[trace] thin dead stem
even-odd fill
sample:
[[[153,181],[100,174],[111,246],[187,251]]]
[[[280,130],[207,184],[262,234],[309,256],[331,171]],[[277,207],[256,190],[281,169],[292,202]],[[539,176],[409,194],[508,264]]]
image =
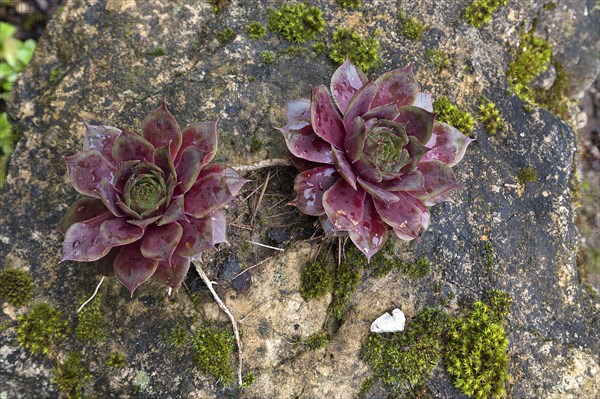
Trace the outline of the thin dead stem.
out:
[[[280,166],[292,166],[291,161],[284,159],[268,159],[258,162],[257,164],[249,165],[243,165],[233,166],[233,170],[234,169],[239,172],[246,172],[259,170],[265,168]]]
[[[243,385],[242,384],[242,363],[243,359],[242,352],[242,345],[237,324],[236,319],[218,295],[212,286],[212,283],[208,277],[204,272],[199,261],[193,262],[193,263],[198,273],[205,284],[210,291],[213,297],[221,309],[229,318],[231,322],[234,333],[235,338],[238,349],[238,367],[237,371],[238,381],[239,386]]]

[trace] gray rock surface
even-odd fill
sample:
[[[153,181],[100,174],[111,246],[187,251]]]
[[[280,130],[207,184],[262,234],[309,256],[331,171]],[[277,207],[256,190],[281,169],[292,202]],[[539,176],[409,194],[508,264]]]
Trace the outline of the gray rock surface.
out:
[[[317,231],[315,220],[285,205],[292,197],[293,169],[273,169],[263,202],[253,218],[257,195],[241,201],[264,181],[267,171],[256,173],[228,214],[230,249],[206,257],[205,267],[213,279],[232,252],[245,268],[270,258],[251,271],[252,287],[239,293],[219,279],[218,291],[241,323],[246,370],[253,370],[258,381],[244,392],[223,387],[193,367],[191,348],[164,348],[159,339],[174,323],[206,320],[227,325],[227,320],[191,271],[187,283],[194,299],[183,289],[171,299],[163,288],[151,282],[140,287],[133,300],[115,279],[103,284],[99,299],[109,326],[109,338],[93,345],[81,343],[72,333],[46,356],[33,356],[17,344],[14,319],[27,309],[4,304],[0,322],[8,326],[0,332],[0,390],[12,398],[57,398],[58,390],[51,382],[52,367],[69,353],[81,349],[85,367],[94,375],[84,394],[104,398],[232,398],[354,398],[370,372],[357,356],[374,318],[397,306],[407,315],[407,327],[418,310],[452,296],[446,310],[456,312],[494,287],[509,291],[515,302],[506,326],[510,341],[509,398],[592,398],[600,395],[599,334],[600,302],[580,283],[576,259],[579,237],[575,228],[574,159],[577,142],[569,125],[541,108],[526,112],[521,101],[507,90],[505,71],[511,54],[507,45],[518,44],[520,29],[541,13],[543,0],[524,0],[501,7],[481,30],[471,27],[459,16],[470,1],[422,0],[402,4],[411,14],[431,25],[420,43],[407,40],[397,32],[397,1],[367,1],[358,11],[344,11],[332,0],[313,1],[323,10],[327,24],[325,41],[337,26],[349,25],[366,34],[381,31],[382,65],[369,76],[413,62],[417,79],[435,98],[446,94],[461,107],[475,112],[478,97],[483,94],[496,103],[510,126],[505,134],[492,137],[477,126],[477,141],[471,145],[463,162],[454,169],[465,188],[454,195],[454,202],[433,207],[431,226],[421,242],[403,245],[412,256],[427,255],[434,273],[416,283],[395,272],[382,279],[363,279],[352,297],[342,325],[327,348],[308,353],[290,342],[293,335],[306,337],[322,329],[330,297],[305,303],[299,293],[301,267],[319,251],[318,241],[307,241]],[[272,65],[261,64],[260,51],[285,49],[289,44],[270,32],[265,40],[249,40],[244,29],[250,21],[266,22],[267,9],[283,1],[232,1],[217,15],[209,4],[199,1],[109,1],[69,2],[50,24],[30,65],[15,88],[9,111],[22,136],[12,157],[0,207],[0,264],[30,270],[37,285],[33,302],[47,301],[60,307],[74,328],[79,301],[91,294],[98,280],[89,264],[61,263],[61,236],[53,229],[77,195],[67,182],[64,158],[81,148],[85,122],[138,129],[145,115],[165,99],[180,123],[220,118],[220,147],[217,161],[238,165],[286,155],[283,137],[272,127],[284,124],[284,101],[310,95],[310,85],[327,84],[336,66],[324,55],[283,55]],[[283,229],[290,237],[284,253],[246,245],[245,240],[269,243],[268,228]],[[463,398],[440,366],[429,383],[441,397]],[[448,54],[451,66],[441,71],[426,62],[425,48],[440,48]],[[512,190],[519,169],[530,165],[536,169],[539,181]],[[116,370],[104,366],[108,354],[116,350],[126,354],[127,367]],[[493,272],[486,269],[483,242],[490,239],[495,247]],[[231,42],[220,44],[214,33],[230,26],[238,34]],[[573,26],[593,26],[598,14],[578,14]],[[148,54],[160,46],[167,54],[159,57]],[[561,47],[561,29],[553,37],[555,47]],[[263,145],[251,154],[251,145],[258,140]],[[374,389],[372,397],[385,397],[382,389]]]

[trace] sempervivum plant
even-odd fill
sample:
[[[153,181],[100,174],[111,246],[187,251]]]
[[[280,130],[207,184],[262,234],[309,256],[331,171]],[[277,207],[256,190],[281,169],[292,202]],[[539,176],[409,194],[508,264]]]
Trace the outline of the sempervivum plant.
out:
[[[87,126],[84,141],[83,150],[66,159],[69,179],[75,190],[84,195],[69,208],[58,229],[65,236],[62,261],[70,260],[88,262],[100,260],[111,265],[116,277],[133,293],[140,284],[152,277],[175,289],[179,287],[189,268],[191,259],[202,252],[214,248],[217,243],[226,242],[225,230],[226,226],[225,215],[220,208],[237,194],[245,182],[234,170],[219,164],[206,165],[214,158],[217,147],[217,122],[203,122],[191,124],[183,132],[164,104],[144,118],[142,135],[108,126]]]
[[[429,225],[430,216],[428,207],[448,199],[448,194],[458,186],[452,167],[463,158],[466,148],[472,140],[450,125],[435,121],[430,94],[422,93],[410,67],[394,70],[383,74],[373,81],[368,81],[363,72],[348,60],[334,72],[331,81],[331,92],[323,85],[312,88],[312,98],[292,101],[287,104],[287,124],[281,129],[289,149],[302,172],[296,178],[294,188],[297,195],[294,205],[306,214],[318,216],[326,233],[335,235],[348,234],[356,246],[370,259],[385,243],[390,229],[401,239],[409,240],[420,237]]]

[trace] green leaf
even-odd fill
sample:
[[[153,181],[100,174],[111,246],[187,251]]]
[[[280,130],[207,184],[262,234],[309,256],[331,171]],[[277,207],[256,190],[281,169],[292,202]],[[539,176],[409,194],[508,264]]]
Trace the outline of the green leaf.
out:
[[[17,52],[17,59],[21,62],[23,67],[21,70],[29,63],[32,57],[36,47],[36,42],[32,39],[28,39],[21,45]]]
[[[14,69],[8,64],[4,62],[0,62],[0,80],[5,80],[10,74],[14,73]]]
[[[17,29],[12,25],[4,22],[0,22],[0,44],[3,45],[5,40],[10,37],[13,36]]]

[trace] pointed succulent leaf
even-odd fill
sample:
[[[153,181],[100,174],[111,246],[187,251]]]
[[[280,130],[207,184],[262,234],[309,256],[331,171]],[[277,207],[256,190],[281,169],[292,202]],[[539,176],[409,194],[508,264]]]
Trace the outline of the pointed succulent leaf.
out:
[[[152,278],[171,288],[176,291],[180,287],[184,280],[191,265],[190,258],[181,256],[175,253],[172,256],[170,264],[166,262],[159,262],[158,266],[153,275]]]
[[[326,87],[322,85],[312,88],[311,109],[311,122],[314,132],[320,137],[329,143],[339,148],[343,148],[345,134],[345,130],[343,122],[333,103]]]
[[[398,201],[400,198],[393,193],[381,187],[380,185],[372,183],[367,180],[365,180],[358,176],[358,182],[371,196],[380,200],[387,204]]]
[[[318,167],[323,165],[319,163],[308,161],[304,159],[296,157],[297,156],[290,155],[289,158],[290,161],[293,166],[300,171],[304,171]]]
[[[419,86],[412,72],[412,66],[407,67],[387,72],[378,77],[375,82],[379,88],[375,97],[371,105],[372,108],[393,103],[399,108],[405,105],[413,104],[419,92]]]
[[[422,158],[426,153],[429,149],[422,144],[418,139],[413,136],[409,136],[409,141],[405,148],[408,152],[410,161],[406,166],[402,168],[401,173],[404,174],[409,174],[415,169]]]
[[[109,253],[105,256],[98,260],[93,262],[93,265],[95,274],[104,276],[109,277],[114,277],[114,273],[113,266],[114,260],[119,252],[121,248],[119,247],[114,247],[110,249]]]
[[[177,177],[173,161],[169,151],[169,147],[170,146],[166,145],[158,148],[154,151],[154,161],[155,165],[163,171],[165,177],[172,176]]]
[[[363,218],[362,219],[355,229],[349,231],[350,238],[359,250],[366,256],[369,262],[373,255],[381,249],[386,242],[388,237],[388,228],[383,221],[377,212],[370,198],[367,198],[364,202]]]
[[[125,218],[116,218],[107,220],[101,224],[99,232],[100,239],[104,242],[106,246],[111,247],[122,246],[139,240],[144,234],[144,230],[127,222]]]
[[[378,89],[376,84],[372,82],[369,82],[362,87],[353,97],[348,105],[344,114],[343,122],[347,130],[349,130],[355,118],[364,114],[369,111],[372,102],[376,95]]]
[[[178,193],[186,193],[193,185],[199,176],[202,165],[202,160],[204,155],[197,147],[189,147],[182,151],[180,161],[176,169],[179,182],[180,183],[177,189]]]
[[[84,197],[79,199],[72,204],[67,211],[58,225],[57,230],[64,236],[69,227],[75,223],[88,220],[105,213],[107,210],[100,199]]]
[[[116,203],[117,199],[119,198],[118,193],[107,179],[103,179],[101,183],[99,184],[97,189],[97,193],[105,207],[116,217],[121,217],[124,215],[119,208]]]
[[[156,225],[160,226],[176,221],[180,221],[182,220],[187,221],[187,218],[184,212],[184,195],[179,195],[181,196],[174,197],[162,216],[159,216],[160,220]]]
[[[183,143],[178,154],[176,164],[178,164],[185,149],[191,147],[197,148],[201,154],[201,162],[202,166],[208,164],[215,156],[217,149],[217,121],[212,122],[201,122],[192,124],[186,127],[183,133]]]
[[[150,171],[149,173],[135,174],[127,181],[124,187],[123,198],[126,205],[142,217],[149,217],[151,213],[155,211],[164,204],[166,200],[168,187],[163,177],[162,171]]]
[[[438,160],[443,162],[450,166],[454,166],[462,160],[468,146],[473,140],[460,132],[459,130],[445,123],[437,122],[433,124],[433,134],[426,146],[432,149],[426,153],[422,160]]]
[[[415,99],[411,105],[421,108],[429,112],[433,112],[433,107],[431,97],[432,97],[430,93],[418,92],[418,93]]]
[[[113,181],[113,186],[118,192],[122,193],[126,182],[130,178],[133,173],[134,168],[141,162],[137,160],[133,160],[121,163],[118,168]]]
[[[65,234],[65,239],[63,245],[63,257],[60,262],[68,260],[79,261],[94,261],[99,259],[108,254],[110,247],[106,245],[99,235],[101,223],[115,217],[107,212],[88,220],[72,224],[67,230]]]
[[[423,145],[427,144],[431,137],[435,116],[435,114],[414,106],[406,106],[399,108],[399,115],[395,120],[405,125],[406,132],[408,136],[414,136]]]
[[[315,134],[311,125],[305,125],[305,126],[296,130],[285,127],[280,130],[284,136],[289,151],[295,156],[309,161],[328,164],[332,164],[333,160],[330,148],[330,144]]]
[[[99,151],[105,158],[108,161],[115,165],[117,164],[112,155],[112,149],[118,137],[121,133],[121,130],[110,126],[95,126],[86,124],[86,129],[83,144],[83,150],[93,149]]]
[[[419,163],[418,170],[423,173],[425,193],[415,193],[416,196],[431,200],[435,200],[437,197],[442,196],[459,187],[453,170],[446,164],[440,161],[434,160],[430,161],[423,161]]]
[[[134,160],[152,162],[153,160],[153,155],[155,147],[143,137],[134,133],[124,130],[123,130],[121,135],[117,139],[112,150],[113,158],[119,162],[124,162]]]
[[[166,104],[165,102],[157,109],[149,114],[143,121],[143,137],[156,148],[158,148],[169,145],[171,158],[175,157],[182,143],[182,132],[179,125],[167,108]]]
[[[116,277],[129,291],[132,297],[137,287],[150,278],[157,269],[159,261],[147,258],[143,256],[140,249],[141,240],[122,247],[115,259],[113,266]]]
[[[396,191],[419,191],[424,190],[424,181],[423,174],[419,170],[415,170],[410,173],[391,180],[386,181],[381,183],[381,185],[385,190],[393,192]]]
[[[323,166],[305,171],[298,174],[295,180],[294,187],[297,197],[293,204],[305,214],[316,216],[324,214],[325,212],[322,201],[323,193],[328,189],[339,179],[339,175],[334,168],[326,166]]]
[[[338,172],[341,176],[353,189],[357,190],[356,182],[357,176],[353,169],[351,164],[345,156],[343,151],[339,150],[332,146],[332,152],[334,156],[334,163]]]
[[[371,109],[362,116],[364,120],[368,120],[374,118],[382,120],[395,120],[399,115],[399,110],[395,104],[389,104],[377,107]]]
[[[332,76],[330,87],[331,92],[336,103],[342,114],[345,113],[347,106],[354,95],[363,85],[367,83],[367,79],[361,70],[351,63],[348,57],[345,62],[336,70]]]
[[[364,120],[360,117],[356,117],[352,123],[347,130],[347,134],[345,138],[345,150],[350,162],[354,162],[359,159],[363,151],[366,137],[366,128]]]
[[[328,217],[331,221],[335,230],[351,230],[355,228],[362,219],[366,191],[359,186],[356,191],[342,179],[338,179],[323,195],[323,206]]]
[[[141,219],[141,215],[136,212],[126,205],[120,197],[118,197],[116,201],[116,203],[120,210],[126,215],[137,220]]]
[[[422,226],[423,212],[419,200],[407,193],[403,192],[397,192],[395,193],[401,200],[388,204],[386,204],[378,199],[374,199],[375,208],[385,223],[394,229],[403,233],[413,238],[418,238],[423,232]]]
[[[371,160],[366,155],[362,155],[353,165],[358,175],[362,176],[365,179],[369,180],[373,182],[378,182],[382,181],[382,174],[375,163]]]
[[[157,221],[162,218],[162,215],[159,215],[151,217],[138,219],[130,219],[126,221],[131,224],[139,227],[143,229]]]
[[[96,150],[83,150],[70,157],[66,157],[67,169],[69,180],[73,186],[79,193],[92,197],[99,198],[97,191],[98,185],[105,179],[112,181],[114,173],[114,167]]]
[[[310,124],[311,120],[310,113],[310,100],[304,99],[298,99],[286,103],[286,111],[287,123],[285,127],[289,130],[297,130],[301,129]]]
[[[227,242],[226,237],[226,222],[225,215],[222,210],[217,210],[203,219],[190,218],[189,222],[180,222],[184,232],[176,251],[179,255],[192,257],[202,252],[215,249],[215,245]]]
[[[170,262],[171,256],[179,243],[183,233],[183,230],[180,224],[176,222],[174,222],[161,226],[152,225],[148,227],[144,235],[141,246],[141,252],[144,257],[158,260],[166,262]]]
[[[196,184],[189,190],[185,196],[184,211],[195,218],[204,218],[230,200],[235,196],[231,194],[225,178],[218,174],[210,174],[198,180]]]
[[[348,236],[348,232],[346,231],[339,230],[335,230],[333,225],[326,215],[322,215],[318,217],[325,236],[328,237],[344,237]]]

